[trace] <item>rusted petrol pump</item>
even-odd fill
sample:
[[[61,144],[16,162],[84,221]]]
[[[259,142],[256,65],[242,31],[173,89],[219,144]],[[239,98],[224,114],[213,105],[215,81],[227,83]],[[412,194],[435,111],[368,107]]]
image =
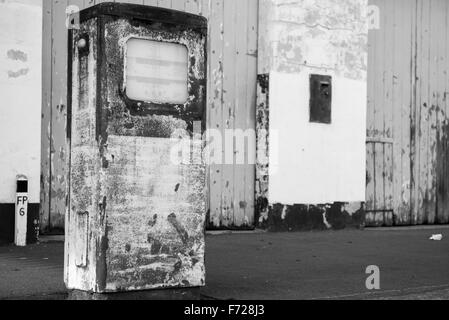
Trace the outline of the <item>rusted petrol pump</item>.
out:
[[[120,292],[166,288],[182,288],[199,287],[205,284],[204,247],[204,228],[206,216],[205,195],[205,166],[201,156],[202,136],[205,126],[206,84],[206,45],[207,23],[203,17],[180,12],[140,5],[104,3],[79,12],[79,29],[69,30],[69,107],[70,115],[68,133],[71,142],[70,189],[66,222],[65,281],[68,289],[100,293]],[[175,160],[180,143],[185,147],[185,141],[191,142],[179,162]]]

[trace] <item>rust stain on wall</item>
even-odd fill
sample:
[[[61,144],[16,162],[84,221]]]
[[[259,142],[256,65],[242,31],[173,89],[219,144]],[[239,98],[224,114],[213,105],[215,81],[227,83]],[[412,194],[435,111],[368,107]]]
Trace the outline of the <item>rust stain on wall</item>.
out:
[[[22,76],[26,76],[29,72],[29,68],[23,68],[16,71],[8,71],[8,77],[11,78],[18,78]]]
[[[438,203],[436,215],[434,222],[441,224],[449,223],[449,216],[447,213],[447,209],[449,206],[449,135],[449,120],[445,119],[441,125],[440,129],[437,133],[437,138],[434,152],[436,153],[435,174],[436,175],[435,198]]]
[[[21,50],[10,49],[9,51],[8,49],[7,55],[8,59],[10,59],[16,61],[27,62],[28,60],[28,56],[26,52],[24,52]]]

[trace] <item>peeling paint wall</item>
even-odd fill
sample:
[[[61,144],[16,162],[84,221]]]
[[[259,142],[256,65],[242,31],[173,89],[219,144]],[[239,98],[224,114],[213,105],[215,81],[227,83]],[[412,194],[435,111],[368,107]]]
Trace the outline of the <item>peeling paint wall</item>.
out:
[[[230,129],[255,130],[255,124],[258,24],[258,0],[128,0],[122,2],[167,8],[201,15],[209,19],[208,76],[208,100],[207,128],[219,130],[225,138],[225,130]],[[61,229],[64,225],[63,217],[67,184],[64,178],[68,169],[66,129],[67,109],[66,111],[67,41],[66,18],[65,11],[68,5],[75,5],[82,9],[106,1],[96,0],[44,0],[44,69],[42,147],[42,184],[41,229],[46,230]],[[255,169],[254,162],[236,165],[214,164],[208,168],[208,212],[208,227],[212,229],[254,229],[254,191]]]
[[[219,130],[225,138],[225,130],[255,130],[256,86],[257,71],[258,13],[259,0],[209,0],[209,34],[210,40],[209,51],[209,95],[208,99],[209,111],[208,129]],[[253,229],[255,225],[254,216],[254,208],[255,164],[248,161],[242,164],[214,164],[210,166],[209,183],[210,205],[210,214],[208,226],[211,229]],[[245,150],[245,156],[250,153],[255,150]],[[235,156],[239,150],[234,150]]]
[[[0,2],[0,92],[1,99],[0,108],[0,204],[15,203],[16,183],[16,176],[20,174],[26,175],[29,180],[29,187],[30,203],[39,204],[40,188],[40,121],[41,81],[42,15],[42,0],[17,1],[7,0]]]
[[[259,57],[259,75],[274,71],[285,73],[300,73],[307,68],[335,72],[337,76],[349,79],[362,80],[366,79],[367,63],[367,0],[298,0],[294,1],[280,0],[261,0],[260,8]]]
[[[259,74],[269,76],[269,95],[263,92],[266,85],[259,83],[258,124],[258,186],[264,185],[257,192],[258,209],[259,225],[276,230],[319,229],[340,228],[351,224],[359,226],[363,225],[363,203],[365,199],[365,161],[367,69],[367,0],[351,0],[341,1],[331,0],[321,1],[309,0],[287,1],[263,0],[260,5],[259,64]],[[310,92],[309,78],[311,74],[332,76],[332,124],[311,123],[309,110]],[[268,152],[268,176],[259,170],[266,170],[261,164],[260,157]]]
[[[261,223],[268,220],[269,210],[269,170],[270,166],[269,149],[269,107],[270,85],[269,74],[263,74],[258,76],[257,89],[256,126],[257,149],[256,174],[256,222]]]
[[[370,4],[378,7],[380,14],[379,28],[369,31],[369,50],[367,154],[367,225],[374,226],[432,224],[443,224],[449,222],[447,140],[449,79],[448,75],[449,39],[448,32],[449,2],[445,0],[397,0],[393,1],[377,0],[370,0]]]

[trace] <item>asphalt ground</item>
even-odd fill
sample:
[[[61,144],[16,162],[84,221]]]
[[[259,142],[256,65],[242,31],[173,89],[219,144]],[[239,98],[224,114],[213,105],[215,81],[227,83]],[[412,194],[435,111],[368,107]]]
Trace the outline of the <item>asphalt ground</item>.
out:
[[[336,232],[286,233],[220,233],[207,236],[206,262],[207,274],[207,286],[201,289],[201,296],[205,299],[230,300],[263,300],[344,299],[355,300],[364,299],[449,300],[449,227],[435,228],[406,228],[363,230],[347,230]],[[45,242],[24,248],[9,246],[0,246],[0,299],[27,300],[25,299],[56,300],[67,299],[67,294],[63,281],[63,243],[56,238],[47,238]],[[373,265],[380,269],[380,290],[369,291],[366,287],[366,268]],[[441,234],[445,235],[442,241],[429,241],[431,234]]]

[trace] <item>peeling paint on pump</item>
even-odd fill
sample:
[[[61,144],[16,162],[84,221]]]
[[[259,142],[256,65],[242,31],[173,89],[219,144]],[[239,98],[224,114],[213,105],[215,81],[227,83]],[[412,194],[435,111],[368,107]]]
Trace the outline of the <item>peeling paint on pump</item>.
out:
[[[71,195],[68,219],[69,228],[66,255],[66,283],[69,288],[103,293],[166,288],[198,287],[205,285],[204,234],[206,214],[205,191],[206,169],[202,156],[203,141],[193,134],[194,121],[204,121],[205,83],[206,66],[204,20],[189,15],[185,21],[192,23],[192,27],[175,24],[184,14],[170,11],[138,6],[148,14],[145,18],[135,20],[105,14],[81,22],[81,29],[73,35],[73,86],[72,104]],[[134,101],[127,98],[124,80],[126,42],[130,38],[136,38],[184,44],[188,48],[189,56],[188,88],[190,97],[184,105],[173,105]],[[180,142],[180,138],[191,139],[193,147],[189,159],[178,164],[171,162],[171,152]],[[74,45],[82,37],[89,39],[88,47],[82,51]],[[124,9],[134,6],[106,4],[99,8]],[[150,20],[159,13],[171,21],[163,22]],[[85,260],[85,264],[77,265],[74,260]]]

